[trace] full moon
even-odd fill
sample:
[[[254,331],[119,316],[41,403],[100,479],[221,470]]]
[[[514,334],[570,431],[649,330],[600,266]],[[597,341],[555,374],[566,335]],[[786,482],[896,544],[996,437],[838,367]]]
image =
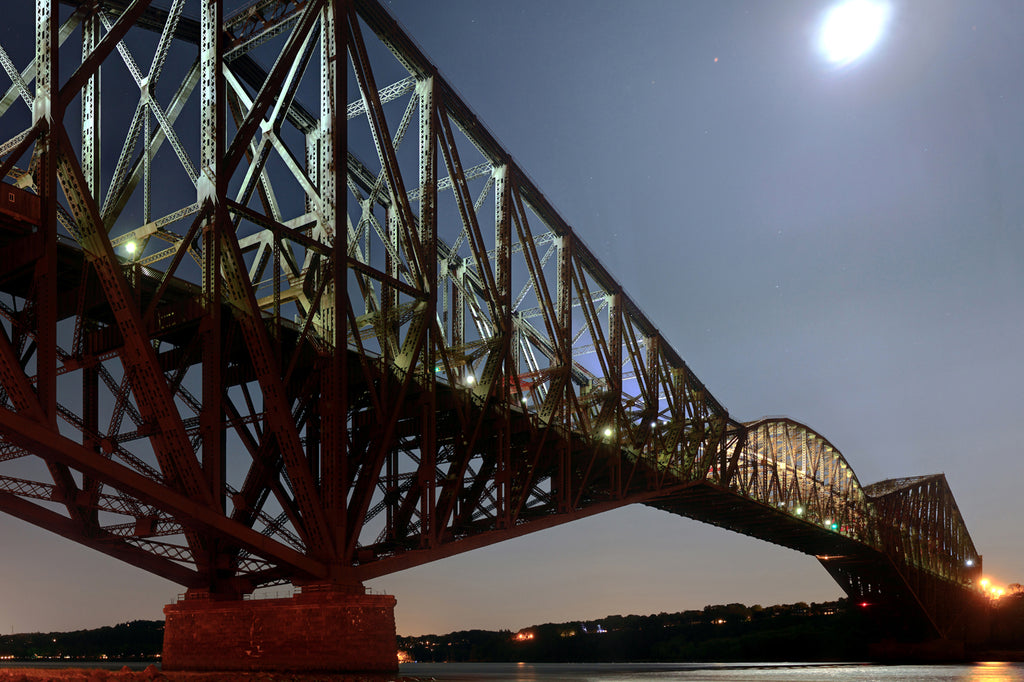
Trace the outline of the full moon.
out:
[[[827,10],[820,30],[818,47],[826,60],[836,66],[845,66],[867,53],[881,38],[889,18],[890,6],[882,0],[848,0]]]

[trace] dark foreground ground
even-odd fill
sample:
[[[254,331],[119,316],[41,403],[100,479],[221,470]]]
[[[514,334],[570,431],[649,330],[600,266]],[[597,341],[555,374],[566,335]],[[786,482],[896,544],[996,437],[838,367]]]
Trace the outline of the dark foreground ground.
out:
[[[276,673],[236,673],[164,672],[155,666],[151,666],[143,670],[132,670],[124,669],[120,671],[89,669],[8,669],[0,670],[0,682],[211,682],[222,682],[228,680],[260,682],[415,682],[415,678],[398,676],[338,675],[307,675]]]

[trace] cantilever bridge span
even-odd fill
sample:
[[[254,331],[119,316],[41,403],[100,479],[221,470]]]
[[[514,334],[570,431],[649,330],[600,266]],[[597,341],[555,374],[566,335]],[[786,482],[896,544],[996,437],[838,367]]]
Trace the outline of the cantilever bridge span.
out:
[[[5,37],[0,57],[11,84],[0,102],[0,293],[0,510],[184,585],[191,595],[218,602],[287,581],[314,592],[354,594],[363,580],[626,504],[643,503],[813,554],[855,599],[894,605],[940,636],[955,635],[982,566],[942,475],[861,485],[847,460],[820,434],[787,418],[735,421],[377,1],[259,0],[242,5],[208,0],[19,0],[4,8],[18,28]]]

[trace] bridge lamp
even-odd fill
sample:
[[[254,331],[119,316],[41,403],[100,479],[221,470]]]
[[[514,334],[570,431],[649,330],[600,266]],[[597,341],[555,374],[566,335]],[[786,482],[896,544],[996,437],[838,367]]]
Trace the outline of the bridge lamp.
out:
[[[125,250],[127,254],[131,256],[135,254],[137,249],[137,245],[135,241],[129,241],[125,243]]]
[[[795,514],[798,516],[802,516],[804,512],[804,511],[803,507],[799,506],[795,508]]]
[[[613,431],[611,427],[606,427],[603,432],[603,435],[608,438],[609,438],[613,435]]]
[[[974,565],[974,560],[972,559],[967,559],[964,564],[968,567],[973,567]]]
[[[467,385],[473,385],[475,382],[475,376],[471,373],[467,375],[466,380],[465,380]]]

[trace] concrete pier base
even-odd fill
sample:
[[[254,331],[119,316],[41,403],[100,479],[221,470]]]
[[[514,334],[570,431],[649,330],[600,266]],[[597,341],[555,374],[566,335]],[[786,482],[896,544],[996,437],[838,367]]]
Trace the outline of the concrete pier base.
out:
[[[372,595],[357,591],[307,588],[289,599],[219,600],[197,594],[164,608],[165,622],[162,668],[169,671],[271,671],[305,673],[389,673],[397,671],[397,650],[394,614],[395,598],[389,595]]]

